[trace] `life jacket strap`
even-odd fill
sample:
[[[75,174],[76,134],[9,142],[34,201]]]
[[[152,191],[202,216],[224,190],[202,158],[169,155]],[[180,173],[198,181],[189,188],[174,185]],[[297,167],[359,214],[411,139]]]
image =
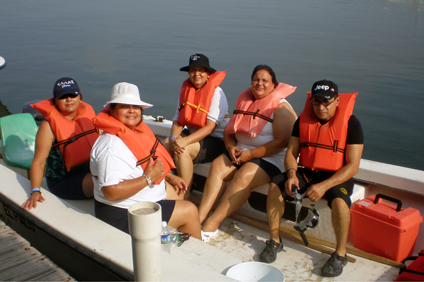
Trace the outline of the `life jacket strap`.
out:
[[[338,145],[338,140],[336,140],[333,145],[334,146],[320,144],[318,143],[313,143],[305,142],[300,144],[300,147],[304,148],[305,147],[314,147],[318,148],[331,150],[334,152],[345,153],[345,150],[337,147]]]
[[[54,147],[62,145],[66,145],[65,146],[75,141],[80,138],[93,133],[96,133],[97,131],[96,129],[92,129],[81,133],[71,137],[58,142],[55,144],[51,146]]]
[[[156,139],[154,145],[153,145],[149,155],[138,161],[136,165],[141,165],[150,160],[150,158],[153,158],[155,161],[157,158],[156,154],[155,156],[156,150],[160,142],[156,137]]]
[[[188,105],[196,109],[196,113],[199,113],[197,112],[201,111],[207,114],[209,112],[201,108],[201,104],[197,105],[195,105],[189,102],[186,102],[184,103],[179,106],[179,110],[180,110],[186,105]]]
[[[273,119],[270,118],[266,116],[259,113],[259,110],[255,111],[257,112],[252,112],[239,110],[235,110],[234,109],[233,114],[238,114],[249,115],[253,116],[253,120],[254,119],[257,117],[261,118],[271,123],[273,123]]]

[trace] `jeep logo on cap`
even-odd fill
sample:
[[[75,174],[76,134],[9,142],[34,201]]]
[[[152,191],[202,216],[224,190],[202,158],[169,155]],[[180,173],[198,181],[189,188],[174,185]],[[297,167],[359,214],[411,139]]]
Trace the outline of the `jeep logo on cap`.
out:
[[[313,90],[315,91],[322,90],[326,91],[331,90],[333,92],[334,92],[334,88],[329,89],[331,88],[327,85],[316,85],[315,89]]]

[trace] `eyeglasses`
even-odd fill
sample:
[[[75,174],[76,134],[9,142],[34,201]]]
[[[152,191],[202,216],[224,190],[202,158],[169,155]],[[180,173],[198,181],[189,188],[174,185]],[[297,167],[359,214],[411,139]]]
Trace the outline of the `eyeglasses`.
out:
[[[316,98],[312,98],[309,100],[312,105],[315,106],[324,105],[322,106],[327,107],[331,105],[337,98],[337,96],[331,101],[325,101],[319,102],[321,101],[314,99]]]
[[[194,73],[199,72],[201,74],[205,73],[206,71],[207,73],[207,70],[202,68],[200,69],[195,69],[191,68],[190,70],[189,68],[189,73],[196,74]]]
[[[67,97],[71,98],[75,98],[79,95],[77,94],[67,94],[62,96],[58,99],[61,100],[69,98]]]

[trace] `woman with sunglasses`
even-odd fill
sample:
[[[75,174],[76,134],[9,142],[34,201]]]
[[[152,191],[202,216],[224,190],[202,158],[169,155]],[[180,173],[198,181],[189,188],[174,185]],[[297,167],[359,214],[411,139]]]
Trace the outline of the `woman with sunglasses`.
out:
[[[22,205],[23,209],[37,208],[37,202],[44,202],[40,189],[45,170],[47,185],[51,193],[61,198],[75,200],[93,197],[93,183],[89,167],[90,151],[98,136],[98,134],[91,120],[95,117],[95,112],[89,104],[82,102],[82,95],[75,79],[64,77],[56,81],[53,91],[53,98],[30,105],[36,109],[46,118],[40,126],[36,136],[34,158],[30,168],[31,194],[28,200]]]

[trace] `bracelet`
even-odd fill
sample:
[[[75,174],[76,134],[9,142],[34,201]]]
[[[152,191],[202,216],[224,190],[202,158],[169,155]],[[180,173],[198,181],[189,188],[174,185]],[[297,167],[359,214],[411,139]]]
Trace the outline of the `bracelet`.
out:
[[[289,171],[289,170],[293,170],[297,171],[298,170],[294,168],[290,168],[286,170],[286,173],[290,172]]]
[[[151,188],[152,186],[152,181],[150,177],[148,175],[144,174],[143,176],[145,177],[149,187]]]
[[[40,188],[34,188],[31,190],[31,194],[35,192],[39,192],[41,195],[41,191]]]
[[[176,138],[179,136],[173,136],[170,138],[170,142],[171,142]]]

